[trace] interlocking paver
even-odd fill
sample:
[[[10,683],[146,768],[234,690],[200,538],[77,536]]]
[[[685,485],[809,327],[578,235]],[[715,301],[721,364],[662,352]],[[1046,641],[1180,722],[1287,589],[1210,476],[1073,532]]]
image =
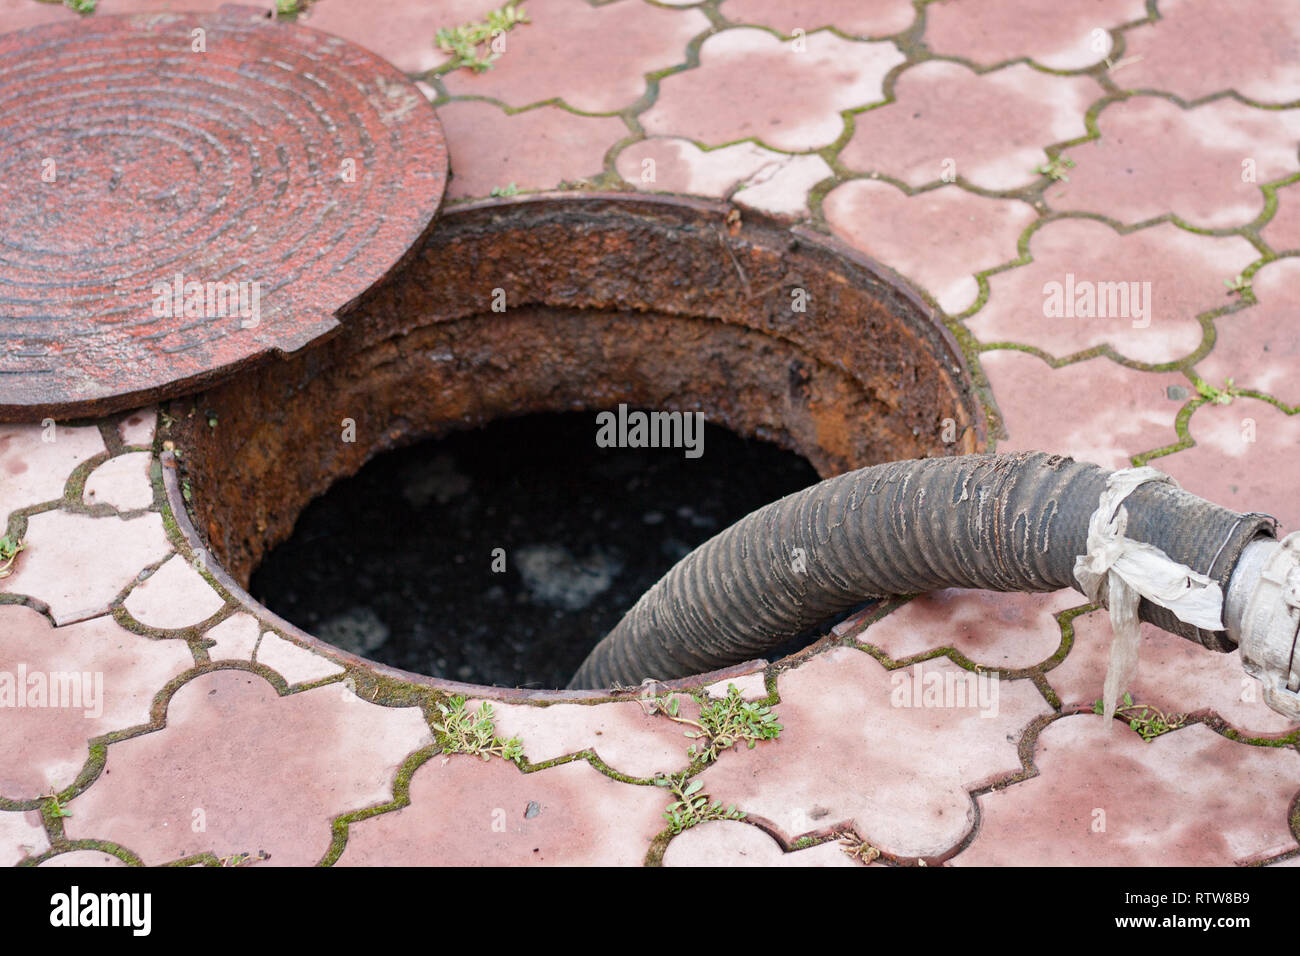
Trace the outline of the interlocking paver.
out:
[[[1066,218],[1049,222],[1033,233],[1028,244],[1032,263],[989,276],[990,300],[966,324],[984,342],[1013,342],[1036,347],[1059,359],[1105,344],[1131,360],[1154,364],[1176,361],[1196,351],[1205,334],[1196,316],[1231,304],[1223,284],[1260,257],[1248,240],[1238,236],[1216,237],[1194,234],[1167,222],[1124,235],[1095,220]]]
[[[95,468],[87,478],[83,493],[83,500],[87,505],[102,504],[109,505],[120,511],[130,511],[146,508],[152,504],[154,495],[149,473],[152,456],[146,452],[134,452],[112,458]]]
[[[191,679],[171,697],[164,729],[109,745],[105,773],[69,805],[74,815],[64,821],[69,839],[104,839],[128,847],[150,865],[208,852],[218,857],[263,851],[271,855],[264,865],[312,865],[330,849],[332,817],[390,801],[396,772],[406,756],[429,743],[432,735],[418,708],[384,708],[361,700],[343,701],[337,688],[326,687],[282,697],[263,678],[243,671],[223,670]]]
[[[1031,185],[1039,178],[1038,167],[1048,161],[1044,146],[1087,135],[1084,117],[1090,104],[1102,94],[1101,88],[1089,77],[1061,77],[1043,73],[1023,64],[979,75],[962,64],[936,60],[912,66],[900,75],[894,87],[895,101],[856,116],[854,134],[839,156],[848,168],[892,176],[915,188],[940,181],[951,182],[957,177],[987,190],[1012,190]],[[974,125],[963,120],[976,114],[988,120]]]
[[[30,799],[71,786],[90,755],[88,740],[107,734],[149,724],[152,701],[168,682],[191,668],[195,663],[186,643],[175,640],[153,640],[128,632],[108,616],[54,629],[44,616],[26,606],[0,606],[0,708],[5,733],[0,734],[0,795],[12,799]]]
[[[144,581],[133,588],[123,603],[124,608],[138,621],[147,626],[165,629],[174,629],[195,625],[209,618],[224,606],[224,601],[202,576],[181,555],[174,555]]]
[[[14,510],[62,498],[69,475],[76,467],[105,450],[99,431],[92,427],[68,427],[51,424],[47,426],[37,425],[0,425],[0,520],[4,520]]]
[[[14,866],[26,858],[36,856],[48,849],[49,845],[48,837],[36,811],[0,811],[0,866]]]
[[[720,9],[725,17],[733,23],[766,26],[790,36],[796,28],[807,32],[831,25],[846,34],[880,37],[902,32],[912,24],[916,14],[910,0],[881,0],[865,4],[857,0],[819,0],[794,7],[785,0],[724,0]]]
[[[1062,717],[1039,734],[1033,756],[1040,775],[1008,788],[980,795],[981,827],[973,843],[950,862],[955,865],[1225,866],[1264,858],[1296,847],[1287,820],[1287,804],[1295,792],[1300,759],[1295,750],[1241,745],[1219,736],[1203,725],[1193,725],[1147,741],[1116,723],[1107,734],[1100,715]]]
[[[733,866],[768,867],[851,867],[856,865],[836,840],[800,850],[785,853],[778,843],[757,827],[738,822],[722,821],[709,821],[693,826],[673,838],[664,854],[663,864],[668,867]]]
[[[756,28],[734,28],[714,34],[701,45],[699,66],[662,79],[656,104],[639,117],[646,131],[652,135],[681,136],[712,146],[750,138],[775,149],[797,152],[828,146],[842,134],[844,123],[841,111],[881,101],[884,97],[882,83],[889,70],[903,61],[903,55],[892,43],[850,41],[823,30],[787,42]]]

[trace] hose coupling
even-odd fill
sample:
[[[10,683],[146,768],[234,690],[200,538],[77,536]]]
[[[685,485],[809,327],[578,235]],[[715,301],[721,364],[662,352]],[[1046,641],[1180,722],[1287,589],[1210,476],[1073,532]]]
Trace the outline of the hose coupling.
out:
[[[1239,572],[1243,578],[1242,587],[1249,588],[1240,619],[1238,640],[1245,672],[1263,683],[1263,697],[1269,707],[1295,721],[1300,721],[1300,575],[1300,531],[1292,533],[1281,541],[1256,541],[1249,547],[1256,552],[1249,561],[1243,560],[1234,573],[1234,585]]]

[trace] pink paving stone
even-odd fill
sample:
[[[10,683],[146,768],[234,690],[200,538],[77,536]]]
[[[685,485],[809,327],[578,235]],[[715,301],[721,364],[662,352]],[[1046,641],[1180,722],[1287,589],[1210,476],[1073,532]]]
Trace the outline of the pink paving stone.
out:
[[[892,43],[850,41],[823,30],[797,39],[805,45],[801,53],[795,41],[781,41],[765,30],[738,27],[714,34],[701,45],[699,66],[662,79],[656,104],[639,118],[649,135],[676,135],[711,145],[752,138],[777,150],[808,151],[832,144],[843,132],[841,111],[882,101],[884,76],[905,57]]]
[[[927,5],[925,42],[934,53],[969,58],[979,65],[988,65],[1026,56],[1045,67],[1063,70],[1084,69],[1102,61],[1112,50],[1111,38],[1106,31],[1148,16],[1142,0],[1089,0],[1068,4],[1047,0],[951,0]]]
[[[1030,237],[1031,264],[989,276],[990,297],[981,310],[967,320],[967,326],[983,342],[1012,342],[1036,347],[1059,359],[1105,344],[1128,358],[1153,364],[1174,361],[1194,352],[1204,337],[1196,315],[1230,304],[1223,281],[1236,275],[1259,257],[1249,241],[1238,236],[1214,237],[1194,234],[1167,222],[1122,236],[1100,221],[1064,218],[1044,225]]]
[[[1293,251],[1300,250],[1300,190],[1282,188],[1277,191],[1278,206],[1273,217],[1261,230],[1262,237],[1277,252]]]
[[[347,845],[338,866],[511,866],[528,865],[601,866],[642,864],[652,839],[666,824],[661,814],[672,799],[663,788],[620,783],[600,773],[583,760],[524,774],[513,764],[497,758],[486,761],[468,755],[434,756],[413,774],[410,789],[411,806],[350,824]]]
[[[407,73],[425,72],[444,62],[448,56],[436,47],[434,39],[438,30],[482,19],[482,14],[501,5],[497,3],[404,3],[397,7],[386,7],[381,11],[367,4],[344,1],[327,0],[312,5],[305,16],[298,18],[303,25],[337,35],[373,51]],[[113,0],[100,0],[104,6]],[[524,4],[526,10],[532,4]]]
[[[916,187],[956,177],[988,190],[1013,190],[1033,184],[1039,177],[1037,167],[1048,161],[1044,146],[1087,135],[1084,117],[1090,104],[1103,92],[1090,77],[1057,77],[1021,64],[979,75],[962,64],[931,60],[908,68],[896,80],[893,102],[855,116],[855,132],[839,157],[851,169],[886,174]]]
[[[407,755],[430,742],[430,732],[418,708],[385,708],[359,700],[344,704],[334,688],[319,688],[280,698],[265,679],[244,671],[222,670],[197,677],[182,686],[170,700],[164,729],[109,745],[105,770],[90,788],[68,805],[74,814],[64,822],[69,839],[104,839],[132,849],[149,866],[206,851],[220,857],[263,850],[272,855],[266,865],[312,865],[324,856],[331,843],[331,818],[343,813],[389,802],[397,770]]]
[[[42,825],[38,811],[0,811],[0,866],[14,866],[27,857],[37,856],[49,848],[48,837]]]
[[[118,425],[118,433],[125,445],[130,446],[151,447],[154,441],[157,417],[156,409],[151,407],[138,410],[126,416]]]
[[[858,0],[818,0],[793,6],[788,0],[725,0],[719,9],[731,23],[766,26],[789,36],[796,29],[803,29],[806,33],[824,27],[834,27],[846,34],[881,37],[896,34],[905,30],[913,23],[916,13],[909,0],[878,0],[866,4]]]
[[[0,794],[12,799],[31,799],[69,786],[89,757],[88,739],[149,723],[153,698],[169,681],[194,666],[193,657],[184,642],[148,639],[128,632],[107,616],[64,627],[52,629],[44,616],[27,607],[0,605],[0,711],[5,732],[0,733]],[[46,689],[45,706],[20,706],[15,691],[26,690],[21,702],[33,705],[37,674]],[[75,675],[70,683],[60,678],[57,690],[60,706],[48,706],[55,699],[48,689],[57,674]],[[25,686],[19,682],[23,673],[28,676]]]
[[[1150,88],[1174,93],[1188,101],[1229,89],[1262,103],[1279,104],[1300,99],[1300,65],[1297,61],[1297,50],[1300,46],[1300,26],[1294,5],[1288,0],[1238,0],[1226,6],[1213,0],[1161,0],[1160,19],[1154,26],[1128,32],[1125,58],[1134,57],[1120,81],[1127,89]]]
[[[709,821],[695,826],[672,838],[664,855],[663,864],[669,867],[711,867],[715,866],[742,867],[853,867],[858,865],[845,853],[842,845],[836,840],[788,853],[782,850],[779,844],[756,826],[740,822],[722,821]]]
[[[150,627],[173,629],[195,625],[209,618],[224,606],[225,602],[199,573],[181,555],[174,555],[148,578],[133,589],[124,602],[124,607],[137,621]]]
[[[825,219],[833,232],[870,256],[892,268],[929,293],[946,313],[957,314],[971,307],[978,297],[978,284],[974,274],[1016,259],[1019,235],[1036,219],[1033,207],[1021,201],[992,199],[969,193],[953,184],[909,197],[893,185],[882,181],[856,180],[837,186],[824,200]]]
[[[1287,825],[1288,810],[1300,773],[1300,756],[1293,750],[1232,743],[1200,724],[1159,736],[1149,743],[1118,725],[1105,734],[1100,716],[1082,715],[1056,720],[1039,735],[1033,756],[1040,775],[1002,790],[980,795],[981,827],[973,843],[950,862],[954,865],[1226,866],[1263,858],[1296,847]]]
[[[1097,117],[1101,138],[1070,147],[1065,153],[1078,165],[1068,171],[1069,181],[1053,185],[1044,194],[1052,209],[1097,212],[1129,225],[1171,213],[1197,228],[1230,228],[1250,224],[1266,207],[1259,185],[1300,171],[1295,142],[1300,138],[1300,110],[1264,111],[1226,98],[1185,110],[1158,96],[1138,96],[1110,104]],[[1253,171],[1243,165],[1252,161]]]
[[[615,166],[619,174],[634,187],[642,190],[721,197],[740,186],[731,198],[736,203],[780,215],[807,216],[807,194],[813,186],[834,174],[820,155],[793,156],[777,152],[746,142],[706,151],[687,140],[675,138],[654,138],[631,144],[620,152]]]
[[[206,631],[203,637],[216,641],[216,645],[208,649],[209,658],[214,661],[227,660],[251,660],[261,634],[260,624],[256,618],[246,613],[237,613]]]
[[[1243,673],[1239,652],[1220,654],[1151,625],[1143,624],[1138,676],[1129,689],[1136,704],[1156,707],[1167,715],[1213,711],[1246,736],[1281,736],[1295,729],[1295,725],[1263,703],[1259,682]],[[1047,680],[1060,697],[1063,706],[1092,706],[1101,695],[1108,662],[1112,632],[1106,611],[1096,611],[1074,618],[1075,644],[1062,664],[1047,673]]]
[[[717,682],[704,688],[705,692],[710,698],[717,699],[725,698],[729,691],[729,685],[734,685],[743,699],[751,701],[764,699],[768,697],[768,693],[764,675],[762,671]]]
[[[97,428],[6,424],[0,426],[0,521],[5,521],[13,510],[61,498],[68,478],[76,467],[92,457],[106,450]]]
[[[52,857],[40,864],[41,867],[60,868],[106,867],[124,867],[129,865],[114,855],[98,850],[82,850],[62,853]]]
[[[451,153],[452,178],[448,190],[449,198],[489,195],[493,189],[514,183],[521,191],[554,188],[564,181],[596,176],[602,172],[605,152],[629,132],[618,117],[582,117],[555,106],[545,106],[509,116],[495,104],[479,101],[456,101],[441,106],[438,111]]]
[[[1054,369],[1037,356],[1014,350],[998,350],[981,353],[980,362],[988,377],[1010,438],[998,441],[997,452],[1037,450],[1066,455],[1113,469],[1131,466],[1131,456],[1177,442],[1175,420],[1190,388],[1187,378],[1177,373],[1138,372],[1120,365],[1103,356]],[[1169,388],[1181,389],[1182,398],[1170,399]]]
[[[865,652],[839,646],[780,676],[782,736],[753,750],[723,757],[699,776],[711,798],[765,819],[789,840],[802,833],[851,821],[856,831],[882,850],[910,857],[936,857],[958,844],[974,823],[974,809],[968,791],[1020,770],[1016,741],[1033,718],[1051,711],[1029,680],[996,682],[996,707],[955,706],[903,706],[914,680],[977,680],[945,659],[924,662],[890,673]]]
[[[462,68],[444,76],[443,83],[449,94],[488,97],[517,108],[561,97],[571,108],[590,113],[613,113],[636,103],[646,92],[645,74],[684,64],[686,43],[711,27],[706,16],[697,9],[669,9],[634,0],[619,0],[595,8],[584,0],[529,0],[523,5],[532,23],[518,26],[505,35],[506,49],[490,70],[477,74]],[[447,26],[479,19],[484,12],[499,5],[497,0],[453,0],[440,5]]]
[[[342,673],[345,668],[329,659],[282,638],[272,632],[265,632],[258,643],[254,659],[259,663],[276,671],[291,685],[309,683]]]
[[[24,542],[27,547],[18,557],[15,574],[0,582],[0,591],[26,595],[47,604],[56,623],[63,625],[105,613],[113,599],[131,583],[142,569],[160,561],[171,551],[160,515],[154,511],[127,520],[114,516],[96,518],[62,511],[50,511],[29,516]]]
[[[1215,318],[1218,337],[1211,354],[1197,364],[1196,371],[1207,382],[1221,388],[1230,377],[1236,387],[1265,393],[1291,406],[1300,405],[1300,340],[1296,333],[1295,303],[1300,300],[1300,258],[1285,258],[1266,264],[1252,277],[1252,290],[1259,303],[1242,311]]]
[[[86,505],[107,504],[121,511],[139,510],[151,506],[154,495],[149,473],[152,457],[149,452],[133,452],[112,458],[95,468],[87,478],[82,497]]]
[[[896,661],[942,647],[952,647],[974,663],[987,667],[1017,669],[1032,666],[1053,655],[1061,644],[1061,629],[1054,615],[1087,602],[1080,594],[1068,589],[1048,594],[1006,594],[989,591],[947,589],[920,596],[854,636],[859,641],[877,647]]]
[[[30,0],[0,0],[0,34],[48,23],[75,19],[79,16],[74,10],[61,4],[37,3]]]
[[[690,762],[686,752],[691,742],[682,734],[687,728],[664,717],[647,715],[640,704],[632,701],[595,705],[559,704],[543,707],[515,705],[494,701],[495,725],[499,736],[506,738],[517,736],[523,741],[525,756],[535,764],[584,750],[594,750],[603,762],[617,772],[636,778],[649,778],[658,773],[676,773],[685,770]],[[479,706],[479,701],[468,701],[466,707],[472,711]]]
[[[1198,408],[1189,421],[1189,431],[1197,446],[1149,462],[1174,476],[1187,490],[1231,509],[1269,513],[1280,521],[1283,534],[1300,528],[1300,501],[1295,492],[1295,476],[1300,473],[1300,415],[1289,416],[1266,402],[1238,396],[1229,406],[1208,403]]]

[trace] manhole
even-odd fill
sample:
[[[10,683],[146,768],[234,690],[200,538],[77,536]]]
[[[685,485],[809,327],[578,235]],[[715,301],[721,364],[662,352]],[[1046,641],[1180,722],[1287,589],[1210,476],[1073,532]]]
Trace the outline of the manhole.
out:
[[[886,460],[969,453],[983,449],[982,411],[966,377],[960,350],[923,304],[857,254],[821,234],[747,214],[743,222],[724,204],[675,198],[598,194],[555,194],[466,204],[445,212],[405,266],[362,298],[336,335],[284,360],[260,363],[229,382],[169,405],[167,433],[180,453],[179,471],[168,474],[173,507],[190,513],[194,546],[209,550],[213,571],[254,608],[243,589],[270,549],[287,539],[308,502],[382,452],[519,416],[582,411],[595,428],[594,413],[625,408],[696,414],[738,435],[768,442],[802,456],[823,477]],[[285,624],[286,631],[339,657],[417,683],[447,686],[445,681],[360,661]]]
[[[447,160],[438,119],[420,92],[388,63],[331,35],[268,18],[267,7],[224,6],[216,13],[98,16],[0,35],[0,352],[0,421],[100,414],[195,390],[270,352],[291,352],[337,328],[339,314],[398,262],[431,223],[445,187]]]

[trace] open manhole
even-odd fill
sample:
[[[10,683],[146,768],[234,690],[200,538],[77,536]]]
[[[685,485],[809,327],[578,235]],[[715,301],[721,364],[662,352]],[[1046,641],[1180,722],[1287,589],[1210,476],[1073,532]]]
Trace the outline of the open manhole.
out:
[[[267,361],[206,392],[170,403],[166,435],[181,453],[171,488],[174,508],[188,510],[197,538],[226,584],[244,596],[254,573],[268,604],[325,629],[350,650],[380,658],[363,565],[348,564],[346,540],[330,543],[337,592],[328,607],[308,608],[266,588],[293,588],[271,554],[280,544],[299,554],[330,528],[305,515],[302,541],[290,539],[313,500],[350,475],[373,500],[366,514],[419,523],[424,508],[486,508],[490,501],[455,501],[477,482],[542,479],[538,500],[572,508],[574,525],[593,524],[593,496],[610,495],[605,512],[650,528],[675,493],[674,520],[698,515],[700,532],[741,515],[811,481],[883,461],[968,453],[983,449],[982,413],[964,372],[960,350],[923,304],[856,253],[822,235],[747,214],[743,222],[722,204],[665,197],[555,194],[467,204],[446,212],[403,269],[365,295],[334,337],[281,360]],[[438,526],[411,529],[431,550],[411,561],[407,592],[422,586],[425,559],[522,569],[559,606],[579,603],[585,576],[593,587],[624,561],[609,544],[571,532],[572,540],[490,540],[509,513],[474,540],[472,515],[458,514],[440,540]],[[450,607],[423,621],[428,645],[393,662],[405,679],[440,685],[456,679],[562,687],[555,665],[539,674],[490,672],[437,651],[459,634],[496,631],[500,616],[467,622],[449,619]],[[699,460],[684,447],[639,449],[624,425],[613,449],[599,447],[598,414],[630,417],[637,411],[681,422],[701,415],[709,428]],[[594,647],[610,621],[587,621],[593,632],[574,638],[577,615],[550,632],[531,624],[521,658],[557,662],[576,641]],[[689,469],[714,453],[715,488],[690,505]],[[572,484],[585,466],[613,473],[608,486]],[[473,615],[477,600],[455,605],[454,614]],[[400,595],[391,567],[380,577]],[[720,500],[712,515],[703,510],[710,495]],[[422,656],[435,664],[406,672]]]

